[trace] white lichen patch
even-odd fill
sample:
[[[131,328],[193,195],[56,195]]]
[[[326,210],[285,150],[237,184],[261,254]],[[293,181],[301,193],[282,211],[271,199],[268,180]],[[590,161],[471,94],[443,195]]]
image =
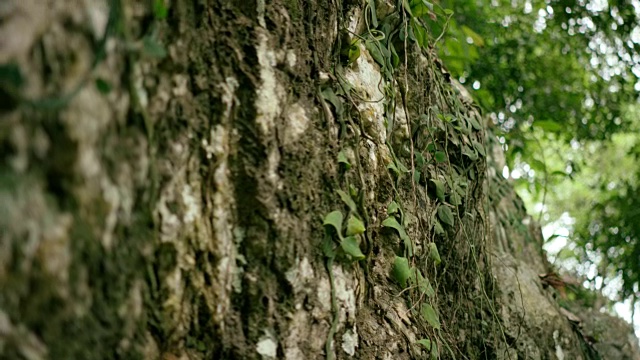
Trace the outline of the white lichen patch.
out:
[[[258,23],[264,28],[266,28],[265,15],[266,8],[265,0],[257,0],[256,8],[257,14]]]
[[[100,178],[104,202],[109,205],[109,210],[105,220],[105,226],[102,237],[102,244],[107,249],[111,249],[113,245],[113,233],[117,224],[118,214],[120,207],[120,195],[118,189],[107,177]]]
[[[212,128],[210,135],[210,139],[202,139],[202,146],[205,151],[206,157],[207,159],[211,159],[214,157],[219,158],[225,156],[225,149],[228,148],[229,136],[228,129],[221,125],[217,125]]]
[[[235,247],[232,240],[232,235],[230,229],[232,225],[231,219],[231,215],[228,210],[222,207],[215,207],[213,213],[214,223],[214,227],[217,243],[218,241],[218,249],[221,255],[224,255],[222,259],[228,259],[235,258]],[[221,278],[227,278],[225,274],[233,271],[225,261],[221,261],[218,265],[218,270],[221,275],[225,275]],[[214,204],[218,203],[219,204],[226,200],[226,197],[218,193],[214,195]]]
[[[282,185],[279,180],[280,180],[280,176],[278,174],[278,170],[281,158],[280,151],[277,147],[272,147],[269,151],[267,156],[266,173],[266,180],[271,184],[276,187],[278,187]]]
[[[356,286],[355,281],[351,275],[352,274],[345,273],[342,267],[334,264],[333,269],[334,277],[335,293],[339,308],[340,308],[340,322],[343,323],[347,321],[351,322],[355,321],[356,307],[355,292],[354,290]]]
[[[187,183],[186,167],[178,170],[162,190],[155,212],[160,222],[160,240],[165,243],[170,243],[176,251],[177,267],[167,270],[167,275],[162,280],[168,289],[167,298],[163,305],[169,316],[178,325],[177,332],[184,328],[183,322],[191,310],[183,302],[186,283],[184,277],[186,273],[190,274],[191,284],[203,293],[216,321],[224,317],[229,308],[229,297],[236,261],[223,261],[229,258],[234,259],[235,252],[231,232],[231,222],[229,218],[233,204],[228,176],[225,160],[215,170],[213,178],[214,187],[217,191],[213,195],[213,213],[211,217],[212,230],[193,237],[198,249],[213,252],[221,258],[218,268],[198,267],[195,260],[193,241],[187,241],[187,237],[199,228],[204,228],[210,223],[201,221],[202,205],[198,195],[199,183]],[[215,283],[205,289],[203,274],[206,270],[215,279]]]
[[[341,345],[344,352],[351,356],[355,355],[356,348],[358,345],[358,336],[354,328],[353,332],[351,329],[346,330],[342,337],[342,343]]]
[[[212,240],[212,246],[215,247],[215,252],[221,259],[227,259],[227,261],[221,261],[216,268],[215,280],[216,302],[215,320],[221,323],[230,307],[230,295],[232,291],[235,275],[237,270],[237,266],[236,262],[237,252],[232,231],[233,227],[233,220],[232,215],[235,204],[233,188],[229,178],[230,176],[226,157],[223,157],[221,162],[214,172],[214,185],[217,190],[213,195],[213,214],[212,218],[214,237]]]
[[[133,88],[141,107],[147,108],[149,103],[149,97],[144,85],[144,77],[142,69],[140,63],[133,64],[133,79],[134,77]]]
[[[257,116],[256,120],[263,134],[267,135],[271,133],[274,127],[276,117],[279,116],[281,99],[284,97],[284,90],[281,85],[277,82],[275,68],[277,64],[277,59],[275,51],[268,45],[268,37],[262,30],[257,35],[258,40],[257,53],[260,72],[261,86],[256,90],[257,95],[256,106]]]
[[[28,54],[33,44],[49,26],[51,13],[48,6],[43,6],[42,2],[38,0],[5,0],[0,3],[2,10],[2,22],[0,22],[0,57],[0,63],[6,63],[12,60],[23,60]]]
[[[297,57],[296,53],[292,50],[288,50],[286,54],[286,61],[289,68],[293,69],[297,63]]]
[[[558,359],[559,360],[564,360],[564,353],[559,340],[558,342],[559,336],[559,331],[557,330],[556,329],[553,333],[553,337],[555,345],[556,355],[556,356]]]
[[[312,279],[313,279],[315,275],[312,267],[307,257],[303,257],[302,260],[296,258],[296,264],[286,272],[285,276],[294,289],[294,293],[298,294],[299,293],[308,288],[307,286]]]
[[[352,7],[348,12],[347,16],[348,22],[347,28],[350,34],[361,34],[365,30],[364,27],[365,25],[362,20],[362,9],[358,7]]]
[[[304,359],[305,357],[301,350],[297,347],[293,347],[291,348],[287,348],[285,351],[285,359],[288,360],[293,360]]]
[[[256,351],[261,355],[263,359],[275,359],[277,355],[277,343],[270,334],[266,332],[259,340],[256,346]]]
[[[409,139],[409,130],[406,112],[403,107],[399,106],[396,108],[395,115],[393,121],[394,126],[393,127],[393,135],[395,136],[395,140],[399,142]]]
[[[192,188],[187,183],[182,189],[181,195],[182,199],[185,209],[183,217],[183,223],[188,224],[193,223],[196,219],[200,217],[200,211],[201,205],[198,197],[194,196]]]
[[[173,80],[173,84],[172,91],[173,95],[177,97],[181,97],[184,96],[189,93],[188,86],[188,77],[182,74],[175,74],[172,79]]]
[[[78,172],[86,178],[92,178],[99,175],[101,171],[101,162],[99,157],[96,152],[97,148],[95,145],[102,137],[110,121],[111,111],[108,104],[102,95],[93,87],[85,87],[71,102],[68,108],[65,109],[61,117],[63,122],[67,125],[68,132],[70,137],[78,143],[78,158],[75,166]]]
[[[11,339],[13,343],[12,345],[15,346],[22,357],[29,360],[40,360],[49,359],[48,350],[45,344],[33,333],[28,330],[27,327],[22,324],[12,324],[11,319],[0,308],[0,349],[2,349],[5,339]]]
[[[230,119],[231,110],[235,104],[239,103],[239,101],[235,95],[235,92],[239,85],[238,81],[233,77],[227,77],[224,82],[218,86],[223,90],[222,101],[225,105],[225,109],[224,111],[223,118],[227,120]]]
[[[304,344],[308,341],[311,324],[308,312],[303,310],[299,310],[291,315],[291,319],[288,326],[286,337],[284,341],[285,353],[285,359],[290,360],[296,360],[305,358],[299,346],[300,344]]]
[[[90,18],[90,24],[92,28],[95,41],[96,40],[101,39],[106,31],[109,17],[109,12],[110,8],[108,2],[104,0],[84,0],[85,5],[83,6],[86,8],[88,17]]]
[[[57,289],[60,295],[64,297],[68,295],[69,268],[71,265],[72,258],[70,246],[70,230],[73,223],[73,217],[68,214],[64,214],[56,217],[52,223],[47,223],[42,235],[41,241],[38,246],[37,255],[39,261],[45,273],[55,279],[59,282]]]
[[[330,282],[328,278],[321,278],[318,283],[317,290],[317,298],[319,307],[314,309],[313,314],[315,318],[319,319],[329,315],[328,313],[331,311],[331,287]]]
[[[182,307],[182,302],[184,290],[184,285],[183,280],[182,271],[178,266],[170,272],[164,280],[168,290],[168,295],[167,299],[163,302],[163,307],[173,313],[173,314],[177,318]]]
[[[216,125],[211,131],[209,141],[203,140],[203,146],[208,160],[215,157],[217,166],[214,171],[213,183],[215,191],[212,195],[212,224],[213,238],[202,245],[212,251],[221,259],[213,271],[214,285],[208,294],[208,301],[212,307],[215,303],[214,320],[224,326],[223,320],[230,308],[230,296],[232,292],[241,290],[241,283],[238,278],[242,275],[242,270],[236,262],[245,260],[238,257],[237,247],[243,236],[238,235],[239,229],[234,237],[233,216],[235,206],[233,185],[230,179],[230,171],[228,161],[230,150],[230,126],[233,108],[240,103],[235,94],[239,84],[236,78],[228,77],[219,86],[222,91],[222,102],[226,105],[222,117],[222,124]],[[270,91],[275,83],[275,77],[273,69],[271,58],[273,54],[268,54],[264,47],[261,55],[265,70],[261,71],[264,91]],[[262,94],[262,100],[258,100],[267,110],[268,115],[274,110],[265,103],[269,101],[268,94]],[[261,46],[266,47],[266,37],[263,33],[264,42]]]
[[[297,103],[290,105],[286,110],[285,117],[286,121],[285,136],[283,140],[284,144],[289,144],[294,142],[298,140],[300,136],[304,134],[308,127],[309,123],[309,119],[307,115],[304,107]]]
[[[386,84],[382,77],[379,67],[374,61],[364,46],[360,44],[360,55],[355,64],[347,69],[345,76],[356,92],[367,101],[362,101],[357,103],[357,107],[360,112],[363,123],[363,127],[368,130],[368,135],[374,138],[379,144],[384,144],[386,139],[386,130],[384,116],[384,102],[385,98],[382,90]]]
[[[184,172],[177,172],[166,187],[162,189],[158,203],[157,201],[155,212],[161,221],[160,226],[160,240],[163,242],[177,242],[177,245],[183,245],[176,240],[181,230],[182,224],[179,214],[174,213],[171,209],[170,204],[174,204],[178,201],[177,197],[179,193],[178,188],[183,182]],[[175,246],[180,254],[180,250],[184,248],[184,246]]]

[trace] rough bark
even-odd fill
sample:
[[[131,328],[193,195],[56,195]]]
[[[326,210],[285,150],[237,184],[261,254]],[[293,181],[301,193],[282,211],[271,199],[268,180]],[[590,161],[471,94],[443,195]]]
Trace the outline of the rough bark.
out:
[[[498,166],[483,153],[500,150],[485,127],[477,109],[457,89],[432,51],[404,43],[394,75],[388,78],[361,41],[359,57],[351,65],[340,59],[340,50],[351,40],[342,29],[361,34],[366,27],[360,2],[323,0],[229,1],[170,1],[166,18],[148,1],[9,1],[0,8],[1,119],[0,131],[0,357],[8,359],[198,359],[307,358],[414,359],[430,357],[423,340],[431,341],[431,353],[442,358],[497,359],[597,359],[596,351],[560,310],[552,288],[545,288],[537,275],[549,271],[535,224],[522,225],[527,216],[509,184],[493,174]],[[356,237],[365,258],[359,261],[344,253],[335,230],[323,225],[323,217],[335,210],[360,219],[367,230]],[[405,289],[392,273],[398,257],[407,259],[415,277]],[[615,348],[630,359],[638,359],[636,342],[617,340]],[[380,19],[399,13],[392,3],[377,1]],[[405,229],[398,231],[382,224],[393,218]],[[437,209],[450,209],[452,224]],[[425,164],[418,163],[417,152],[423,153]],[[416,280],[417,272],[430,282]]]

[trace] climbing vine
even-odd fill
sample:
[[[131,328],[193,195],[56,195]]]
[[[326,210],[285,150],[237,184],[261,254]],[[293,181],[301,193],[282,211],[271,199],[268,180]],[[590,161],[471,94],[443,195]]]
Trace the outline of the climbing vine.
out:
[[[333,290],[332,264],[335,258],[359,262],[366,270],[369,266],[367,256],[373,246],[367,233],[371,227],[364,195],[366,188],[358,146],[365,139],[388,150],[391,159],[386,165],[394,199],[387,204],[386,215],[379,225],[397,235],[401,245],[396,253],[390,273],[391,277],[401,288],[399,295],[406,296],[411,314],[432,337],[416,341],[435,359],[443,348],[453,355],[454,351],[443,334],[437,295],[432,280],[447,260],[442,258],[438,244],[446,240],[466,239],[476,277],[481,277],[479,259],[483,250],[470,242],[467,226],[474,225],[474,220],[464,222],[466,215],[480,213],[483,233],[487,228],[482,204],[476,203],[478,189],[471,185],[482,181],[486,167],[485,135],[479,113],[469,104],[460,99],[459,92],[449,83],[446,70],[433,58],[434,47],[444,33],[433,34],[426,20],[439,21],[444,32],[453,12],[424,0],[399,0],[394,11],[380,17],[373,0],[368,0],[362,15],[367,29],[360,35],[344,27],[339,38],[332,75],[334,81],[320,91],[322,103],[331,105],[340,127],[339,137],[342,149],[337,156],[338,163],[345,174],[354,168],[360,185],[358,190],[350,182],[351,176],[345,176],[346,188],[335,192],[348,209],[348,223],[344,225],[344,215],[339,209],[324,216],[324,223],[330,234],[323,246]],[[378,86],[383,93],[384,119],[387,134],[384,144],[380,144],[365,131],[363,115],[356,103],[371,101],[354,90],[344,74],[348,68],[356,65],[366,51],[379,67],[382,78]],[[409,97],[417,95],[408,91],[417,74],[408,75],[409,69],[420,66],[426,75],[425,81],[433,85],[424,99],[410,99],[427,105],[417,109],[409,106]],[[327,342],[328,359],[337,319],[337,308],[333,305],[334,321]],[[420,218],[414,213],[424,203],[431,211],[428,217]],[[493,317],[496,318],[489,291],[482,290]],[[347,148],[353,155],[354,165],[347,156]],[[346,143],[355,144],[353,149],[345,147]],[[355,226],[360,232],[349,231]],[[364,242],[365,252],[359,248]],[[427,239],[416,239],[427,234]]]

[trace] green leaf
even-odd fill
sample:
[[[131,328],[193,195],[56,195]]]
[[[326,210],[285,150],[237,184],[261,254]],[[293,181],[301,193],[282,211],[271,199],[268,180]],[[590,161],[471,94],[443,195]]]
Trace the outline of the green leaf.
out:
[[[430,181],[432,182],[435,187],[436,191],[436,194],[437,198],[444,202],[445,200],[445,193],[444,186],[443,182],[437,179],[431,179]]]
[[[382,46],[383,46],[379,41],[375,40],[368,40],[365,44],[366,49],[367,49],[374,60],[383,68],[386,66],[385,58],[381,50]]]
[[[161,59],[166,57],[167,53],[165,47],[159,42],[155,39],[148,36],[143,38],[142,43],[143,41],[143,53],[150,57]]]
[[[527,161],[533,170],[544,173],[546,169],[546,166],[544,162],[534,158],[527,160]]]
[[[96,78],[95,83],[96,87],[101,94],[105,94],[105,95],[111,92],[112,88],[111,84],[102,78]]]
[[[437,313],[430,304],[424,303],[423,303],[421,307],[421,314],[424,320],[426,320],[432,327],[436,329],[440,329],[440,324],[439,317]]]
[[[398,231],[400,237],[403,241],[409,255],[409,257],[413,255],[412,243],[403,226],[397,222],[396,217],[390,216],[382,222],[383,226],[392,228]]]
[[[424,350],[430,351],[431,349],[431,341],[428,339],[421,339],[415,342],[421,345],[426,349]]]
[[[342,101],[339,99],[331,87],[326,87],[321,93],[322,97],[327,101],[333,105],[335,110],[338,117],[341,116],[344,110]]]
[[[415,183],[419,183],[420,181],[421,175],[421,171],[417,169],[415,169],[413,176],[413,180]]]
[[[440,163],[445,162],[447,158],[446,155],[446,153],[441,151],[436,151],[436,152],[434,155],[435,160]]]
[[[352,257],[357,260],[361,260],[365,258],[365,255],[360,251],[359,244],[357,240],[354,236],[348,236],[341,241],[340,245],[344,252]]]
[[[451,188],[453,186],[451,176],[449,175],[444,175],[444,177],[446,185],[447,185]]]
[[[401,0],[402,2],[403,7],[408,14],[409,12],[409,15],[413,16],[410,5],[409,4],[408,0]]]
[[[368,0],[369,8],[371,12],[372,22],[373,29],[378,27],[378,21],[376,12],[375,1],[373,0]]]
[[[435,219],[434,226],[435,233],[438,235],[441,235],[445,233],[444,229],[440,223],[437,219]]]
[[[392,162],[387,165],[387,169],[388,169],[394,172],[396,176],[400,176],[400,172],[396,166],[393,162]]]
[[[343,220],[343,215],[340,211],[336,210],[326,215],[323,222],[323,225],[329,225],[335,228],[336,231],[339,237],[341,237],[341,232]]]
[[[420,24],[416,22],[413,22],[413,33],[415,37],[418,44],[424,48],[428,48],[429,44],[428,40],[428,36],[427,32],[424,27]]]
[[[423,277],[422,273],[418,270],[416,272],[416,279],[417,285],[421,293],[425,294],[428,298],[431,298],[435,296],[435,292],[430,282],[427,278]]]
[[[462,204],[461,197],[457,192],[453,192],[450,197],[450,200],[451,204],[457,206]]]
[[[476,173],[474,169],[469,169],[468,175],[469,173],[469,177],[471,180],[475,180],[476,178]]]
[[[471,38],[474,44],[479,47],[484,47],[485,43],[484,39],[478,34],[470,28],[462,24],[461,29],[466,36],[467,37]]]
[[[163,20],[167,17],[168,13],[167,7],[165,5],[164,0],[154,0],[153,3],[153,13],[155,18],[159,20]]]
[[[486,156],[485,150],[483,145],[480,143],[476,141],[472,141],[472,143],[474,147],[482,156]]]
[[[399,171],[403,173],[407,173],[411,171],[401,162],[402,161],[396,160],[397,167]]]
[[[24,77],[18,64],[14,63],[7,63],[5,64],[0,64],[0,82],[11,87],[16,90],[21,88],[24,85],[25,81]]]
[[[387,210],[387,214],[390,216],[395,214],[398,213],[399,209],[399,205],[394,201],[393,201],[388,205]]]
[[[349,64],[356,62],[360,55],[360,47],[358,46],[356,41],[349,46],[348,54]]]
[[[479,131],[482,130],[482,127],[478,121],[475,117],[476,116],[469,116],[468,119],[474,129]]]
[[[405,166],[404,165],[400,160],[397,160],[396,162],[399,171],[405,174],[409,172],[410,170]]]
[[[357,212],[357,206],[353,199],[350,195],[340,189],[336,190],[336,191],[340,197],[343,202],[347,205],[352,212]]]
[[[454,225],[454,218],[451,209],[447,206],[443,204],[438,207],[437,212],[439,218],[446,224],[453,227]]]
[[[405,236],[407,236],[405,230],[403,226],[397,222],[396,218],[392,216],[390,216],[382,222],[383,226],[392,228],[398,231],[399,234],[401,238]]]
[[[326,235],[323,241],[322,246],[322,250],[324,255],[329,258],[334,258],[336,254],[333,245],[333,241],[331,236],[330,235]]]
[[[562,130],[563,126],[560,124],[554,121],[550,120],[538,120],[540,121],[535,121],[533,122],[533,126],[549,132],[558,132]]]
[[[402,174],[410,172],[400,161],[395,161],[397,162],[392,162],[387,165],[387,169],[391,170],[397,177],[400,177]]]
[[[433,261],[434,259],[435,264],[438,265],[441,263],[441,260],[438,249],[436,244],[432,242],[433,243],[429,243],[428,248],[429,246],[429,256]]]
[[[400,62],[400,58],[397,52],[393,43],[394,42],[389,42],[389,45],[388,43],[390,53],[391,63],[394,69],[397,69]]]
[[[404,288],[405,288],[407,284],[407,280],[411,277],[411,271],[409,266],[408,259],[404,257],[400,257],[396,256],[394,262],[392,273],[394,279]]]
[[[447,15],[452,15],[454,14],[453,10],[449,9],[443,9],[444,13]]]
[[[426,0],[422,0],[421,2],[431,11],[435,10],[434,9],[434,7],[432,3]]]
[[[425,162],[425,159],[421,152],[416,152],[415,155],[416,167],[420,167],[424,166]]]
[[[479,158],[478,157],[477,153],[471,150],[468,146],[464,145],[462,151],[463,155],[467,156],[471,161],[475,161]]]
[[[343,150],[338,153],[338,163],[340,163],[344,164],[344,165],[347,170],[351,168],[351,165],[348,160]]]
[[[361,234],[365,232],[365,227],[362,221],[360,220],[356,217],[352,215],[348,218],[346,234],[348,235],[348,236]]]
[[[429,12],[433,10],[433,5],[430,3],[426,1],[420,1],[422,2],[417,2],[414,6],[410,7],[412,8],[413,16],[418,17],[422,17],[425,15],[429,14]],[[428,4],[430,5],[425,5]]]
[[[439,352],[437,343],[433,343],[432,346],[430,357],[430,360],[435,360],[439,359]]]
[[[439,113],[435,116],[437,116],[437,118],[444,122],[449,123],[453,122],[456,118],[455,118],[450,114],[445,114]]]

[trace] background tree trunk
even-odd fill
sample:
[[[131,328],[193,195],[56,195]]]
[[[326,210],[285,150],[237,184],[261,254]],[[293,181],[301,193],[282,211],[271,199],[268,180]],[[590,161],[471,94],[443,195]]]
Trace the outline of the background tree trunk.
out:
[[[541,235],[521,224],[526,214],[507,182],[498,180],[483,153],[499,148],[483,130],[479,112],[458,91],[433,53],[410,44],[398,51],[400,61],[392,78],[385,75],[362,41],[355,44],[361,53],[352,65],[340,61],[340,51],[356,37],[342,36],[342,28],[361,34],[366,28],[360,3],[325,0],[189,1],[8,1],[0,7],[1,118],[0,128],[0,357],[8,359],[158,359],[345,358],[374,359],[445,358],[567,358],[587,358],[593,349],[561,314],[550,289],[544,289],[536,274],[549,272],[540,247]],[[322,218],[336,210],[362,221],[367,230],[356,238],[365,259],[356,262]],[[405,258],[413,277],[404,291],[396,262]],[[376,1],[379,19],[402,13],[387,1]],[[386,219],[397,219],[401,231],[382,225]],[[423,167],[416,158],[430,144]]]

